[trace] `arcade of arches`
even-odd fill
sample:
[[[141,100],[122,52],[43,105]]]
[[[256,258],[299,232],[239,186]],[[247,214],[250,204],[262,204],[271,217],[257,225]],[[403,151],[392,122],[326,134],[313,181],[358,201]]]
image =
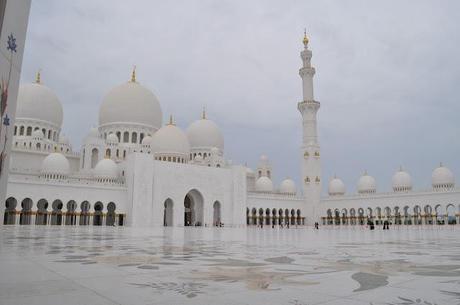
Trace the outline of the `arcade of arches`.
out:
[[[402,207],[397,206],[392,208],[388,207],[381,208],[381,207],[372,208],[330,209],[326,210],[326,216],[321,217],[323,225],[366,225],[368,221],[372,221],[377,225],[381,224],[385,221],[389,221],[390,224],[397,225],[445,225],[449,224],[451,225],[460,224],[460,205],[448,204],[447,206],[439,205],[429,205],[421,206],[417,205],[413,207],[406,206]]]
[[[246,221],[247,225],[268,225],[278,226],[289,225],[305,225],[305,217],[301,215],[301,211],[298,209],[274,209],[253,208],[251,209],[247,208],[246,215]]]
[[[8,197],[5,202],[5,208],[3,224],[8,225],[12,225],[16,224],[21,225],[48,225],[59,226],[63,225],[70,226],[79,225],[83,226],[87,225],[102,226],[123,226],[125,215],[116,213],[116,204],[110,201],[105,207],[103,203],[99,201],[94,203],[94,208],[91,210],[91,205],[88,201],[84,201],[79,204],[75,201],[71,200],[64,204],[62,200],[56,199],[49,204],[49,200],[43,199],[38,200],[35,205],[32,199],[24,198],[18,207],[18,200],[13,197]],[[32,209],[36,206],[36,210]]]

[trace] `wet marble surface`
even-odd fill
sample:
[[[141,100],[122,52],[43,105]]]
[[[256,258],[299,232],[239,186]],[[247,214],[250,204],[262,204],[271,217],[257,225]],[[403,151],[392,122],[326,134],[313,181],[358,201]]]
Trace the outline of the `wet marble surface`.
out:
[[[460,304],[460,226],[428,227],[402,227],[387,231],[379,230],[371,231],[359,227],[334,229],[322,227],[318,232],[311,228],[286,229],[256,228],[241,229],[225,228],[170,228],[142,229],[115,227],[18,227],[2,226],[0,230],[0,304],[64,304],[68,305],[79,304],[233,304],[291,304],[296,305],[319,304]]]

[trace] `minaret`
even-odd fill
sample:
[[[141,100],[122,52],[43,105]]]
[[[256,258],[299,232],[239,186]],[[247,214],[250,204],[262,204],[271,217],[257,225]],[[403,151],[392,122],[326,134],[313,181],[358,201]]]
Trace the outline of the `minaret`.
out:
[[[314,100],[313,87],[313,77],[315,73],[315,69],[311,65],[312,52],[308,48],[309,41],[305,31],[303,40],[304,50],[301,51],[301,57],[303,64],[299,71],[302,80],[303,90],[303,100],[298,103],[298,109],[302,115],[303,129],[303,138],[301,150],[302,165],[301,170],[303,182],[303,192],[307,205],[312,208],[312,216],[316,207],[320,203],[321,189],[321,176],[320,153],[320,147],[318,142],[317,129],[317,112],[320,107],[320,103]]]

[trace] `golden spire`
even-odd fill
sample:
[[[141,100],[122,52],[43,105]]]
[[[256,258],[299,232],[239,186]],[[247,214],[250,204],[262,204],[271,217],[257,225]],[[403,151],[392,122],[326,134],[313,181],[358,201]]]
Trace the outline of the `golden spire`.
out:
[[[41,69],[39,69],[36,74],[36,81],[34,81],[38,84],[42,83],[41,82]]]
[[[308,44],[309,40],[306,34],[306,29],[304,29],[304,31],[303,44],[306,46]]]
[[[206,109],[207,108],[203,107],[202,114],[202,119],[206,119]]]
[[[133,68],[131,76],[131,82],[136,82],[136,65],[134,65]]]

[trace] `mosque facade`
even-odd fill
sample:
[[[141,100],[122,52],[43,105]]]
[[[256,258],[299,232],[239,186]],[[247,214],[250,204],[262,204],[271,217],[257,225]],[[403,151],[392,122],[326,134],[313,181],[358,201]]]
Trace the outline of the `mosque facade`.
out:
[[[338,226],[365,225],[369,219],[377,223],[387,220],[392,224],[409,225],[430,224],[434,225],[455,224],[460,223],[460,190],[455,188],[454,174],[442,164],[432,172],[432,190],[413,190],[411,176],[401,168],[393,176],[391,193],[378,193],[375,179],[365,172],[359,180],[356,194],[346,194],[345,184],[336,176],[328,180],[328,196],[322,197],[321,153],[317,131],[317,114],[321,104],[314,99],[313,84],[315,69],[311,66],[312,53],[305,35],[301,55],[302,64],[299,73],[302,80],[303,100],[296,105],[301,115],[303,133],[299,156],[302,179],[299,189],[292,179],[287,178],[276,188],[273,183],[273,169],[267,156],[261,155],[257,168],[253,169],[232,163],[225,155],[223,134],[216,123],[204,113],[184,131],[177,126],[171,116],[165,125],[160,103],[155,94],[137,81],[134,69],[130,81],[113,88],[107,93],[100,106],[98,127],[90,129],[79,148],[75,149],[68,138],[62,133],[63,109],[58,97],[42,81],[39,72],[35,83],[23,84],[19,89],[14,127],[6,199],[0,210],[4,217],[3,225],[55,225],[136,226],[140,227],[163,226],[226,226],[235,227],[254,226],[303,226],[315,223]]]

